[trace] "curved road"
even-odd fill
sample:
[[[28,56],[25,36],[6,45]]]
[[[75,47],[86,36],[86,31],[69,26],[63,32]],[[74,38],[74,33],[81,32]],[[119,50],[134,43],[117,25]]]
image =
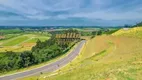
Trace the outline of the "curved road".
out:
[[[34,69],[27,71],[17,73],[8,75],[0,76],[0,80],[13,80],[24,77],[34,75],[39,75],[42,71],[42,73],[47,72],[52,72],[56,70],[57,70],[71,61],[78,55],[85,42],[85,40],[81,41],[75,49],[67,56],[57,61],[50,64],[48,64],[39,68]]]

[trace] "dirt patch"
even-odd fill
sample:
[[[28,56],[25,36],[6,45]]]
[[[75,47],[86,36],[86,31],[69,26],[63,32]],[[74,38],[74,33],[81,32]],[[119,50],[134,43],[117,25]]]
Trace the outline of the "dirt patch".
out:
[[[22,44],[21,45],[21,46],[26,47],[32,47],[36,45],[36,43],[24,43]]]
[[[0,36],[0,39],[5,39],[5,36]]]

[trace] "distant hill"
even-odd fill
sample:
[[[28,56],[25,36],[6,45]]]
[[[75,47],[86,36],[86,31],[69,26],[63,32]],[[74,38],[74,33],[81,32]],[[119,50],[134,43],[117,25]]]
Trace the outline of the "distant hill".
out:
[[[138,23],[135,25],[133,26],[136,27],[142,26],[142,22]]]

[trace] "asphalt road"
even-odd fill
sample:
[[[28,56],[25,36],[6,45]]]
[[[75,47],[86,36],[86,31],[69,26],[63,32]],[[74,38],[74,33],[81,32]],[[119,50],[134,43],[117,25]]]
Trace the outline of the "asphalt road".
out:
[[[47,72],[52,72],[56,70],[57,70],[63,66],[67,64],[71,61],[78,55],[79,55],[79,53],[81,49],[82,48],[84,43],[85,43],[85,40],[81,41],[75,49],[67,56],[57,61],[50,64],[48,64],[39,68],[34,69],[26,71],[13,74],[2,76],[0,76],[0,80],[13,80],[24,77],[33,75],[37,75],[41,74],[42,71],[42,73]]]

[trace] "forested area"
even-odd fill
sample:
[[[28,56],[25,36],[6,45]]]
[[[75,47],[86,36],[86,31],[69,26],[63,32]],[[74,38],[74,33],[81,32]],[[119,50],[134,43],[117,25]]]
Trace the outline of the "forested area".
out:
[[[61,55],[67,52],[75,43],[76,42],[72,43],[71,43],[67,45],[59,45],[57,44],[55,36],[52,36],[50,39],[43,42],[42,43],[39,39],[36,44],[32,49],[31,51],[26,51],[17,53],[15,52],[10,51],[2,53],[0,53],[0,73],[6,72],[9,71],[18,69],[27,67],[33,65],[41,63],[49,60],[56,57],[57,56]]]

